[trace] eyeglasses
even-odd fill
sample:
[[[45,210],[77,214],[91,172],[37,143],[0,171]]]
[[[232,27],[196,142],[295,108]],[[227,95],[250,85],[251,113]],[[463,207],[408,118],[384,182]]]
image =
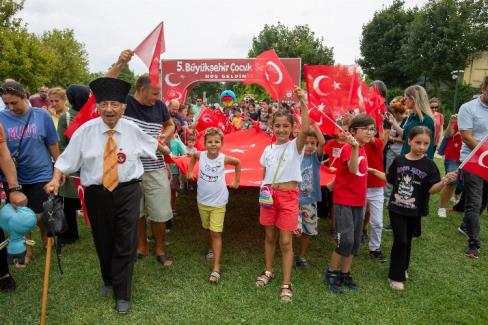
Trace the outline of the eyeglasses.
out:
[[[439,106],[430,106],[430,108],[434,110],[435,108],[435,110],[439,108]]]
[[[377,129],[373,127],[370,128],[366,127],[358,127],[355,129],[360,129],[365,131],[368,132],[376,133]]]

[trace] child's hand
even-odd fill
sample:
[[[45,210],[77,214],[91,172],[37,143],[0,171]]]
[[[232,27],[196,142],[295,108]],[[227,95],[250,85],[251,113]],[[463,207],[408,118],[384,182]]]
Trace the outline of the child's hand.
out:
[[[190,173],[189,171],[186,176],[187,180],[187,181],[191,182],[195,181],[195,179],[193,175],[193,172]]]
[[[349,132],[345,132],[346,138],[347,139],[345,139],[347,143],[348,143],[354,147],[358,147],[359,145],[357,141]]]
[[[337,170],[336,167],[331,166],[330,165],[329,170],[331,173],[336,173]]]
[[[237,189],[239,188],[239,181],[234,179],[234,182],[233,180],[232,184],[229,185],[230,188]]]
[[[458,175],[457,176],[457,172],[451,172],[447,174],[442,178],[442,181],[444,184],[445,185],[456,180]]]
[[[304,94],[305,94],[304,90],[299,87],[296,87],[294,91],[295,91],[296,96],[300,99],[300,98],[304,98]]]

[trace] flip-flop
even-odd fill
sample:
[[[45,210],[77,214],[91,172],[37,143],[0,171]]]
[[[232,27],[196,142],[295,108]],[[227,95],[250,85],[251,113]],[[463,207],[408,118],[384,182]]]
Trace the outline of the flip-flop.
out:
[[[161,256],[156,256],[157,261],[163,265],[164,267],[168,267],[172,266],[173,262],[173,260],[169,257],[166,255],[159,255]],[[170,263],[171,264],[166,264],[166,263]]]

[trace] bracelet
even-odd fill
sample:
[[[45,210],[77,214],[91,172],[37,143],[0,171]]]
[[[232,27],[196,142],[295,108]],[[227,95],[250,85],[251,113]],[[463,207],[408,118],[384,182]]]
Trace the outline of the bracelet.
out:
[[[6,194],[8,194],[8,195],[13,192],[22,192],[22,188],[20,185],[15,187],[9,188],[6,190]]]

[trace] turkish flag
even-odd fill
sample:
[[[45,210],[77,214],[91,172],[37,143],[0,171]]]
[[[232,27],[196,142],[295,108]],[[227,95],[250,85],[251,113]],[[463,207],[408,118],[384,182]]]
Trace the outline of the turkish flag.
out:
[[[164,36],[163,21],[135,48],[134,52],[144,63],[149,69],[149,74],[151,81],[153,85],[157,85],[159,82],[160,55],[165,52],[165,45]]]
[[[99,114],[96,108],[96,100],[94,95],[90,91],[90,96],[86,103],[82,107],[71,123],[68,126],[65,132],[66,137],[71,138],[73,134],[80,126],[86,122],[99,116]]]
[[[200,132],[205,130],[210,127],[215,127],[220,129],[225,132],[228,126],[227,120],[228,120],[226,116],[223,112],[218,109],[211,109],[205,106],[201,111],[198,119],[196,123],[196,130]]]
[[[74,183],[77,188],[77,192],[81,202],[84,219],[87,226],[90,226],[90,222],[86,207],[84,196],[85,188],[86,187],[82,185],[79,177],[73,177],[73,179]]]
[[[328,65],[304,65],[304,71],[308,95],[308,100],[311,107],[316,106],[320,111],[325,113],[334,120],[336,120],[352,109],[356,107],[354,100],[357,92],[358,82],[357,84],[358,73],[354,67],[338,65],[334,66]]]
[[[246,78],[243,83],[246,85],[254,83],[263,87],[271,96],[275,100],[280,100],[292,97],[295,85],[287,70],[281,62],[274,49],[263,52],[258,56],[257,56],[251,67],[250,71],[246,74]]]
[[[221,152],[225,154],[239,159],[241,163],[241,177],[240,186],[245,187],[260,187],[263,177],[263,168],[260,164],[259,161],[263,151],[271,142],[271,137],[259,128],[255,129],[240,130],[225,135],[223,145]],[[190,158],[186,156],[171,157],[173,162],[177,165],[182,172],[186,175],[188,169]],[[334,179],[334,175],[328,172],[323,167],[321,170],[321,185],[326,186]],[[235,175],[233,166],[226,166],[225,170],[226,176],[226,182],[229,186],[233,180]],[[198,179],[198,165],[196,165],[193,173],[195,178]]]
[[[361,86],[361,93],[360,91],[362,106],[359,108],[363,108],[366,113],[371,116],[375,119],[378,131],[380,134],[383,133],[383,114],[387,111],[384,98],[381,95],[377,87],[372,88],[363,83]]]
[[[173,99],[177,99],[180,103],[184,103],[186,101],[187,93],[188,95],[187,89],[186,89],[179,87],[168,87],[163,95],[164,100],[166,103]]]
[[[334,120],[335,119],[327,114],[323,108],[325,107],[323,105],[319,107],[312,105],[312,106],[309,112],[309,117],[316,122],[320,129],[323,133],[329,136],[333,136],[341,132],[341,129]]]
[[[463,161],[459,168],[469,172],[477,175],[487,181],[488,181],[488,136],[486,136],[472,151],[470,155]]]

